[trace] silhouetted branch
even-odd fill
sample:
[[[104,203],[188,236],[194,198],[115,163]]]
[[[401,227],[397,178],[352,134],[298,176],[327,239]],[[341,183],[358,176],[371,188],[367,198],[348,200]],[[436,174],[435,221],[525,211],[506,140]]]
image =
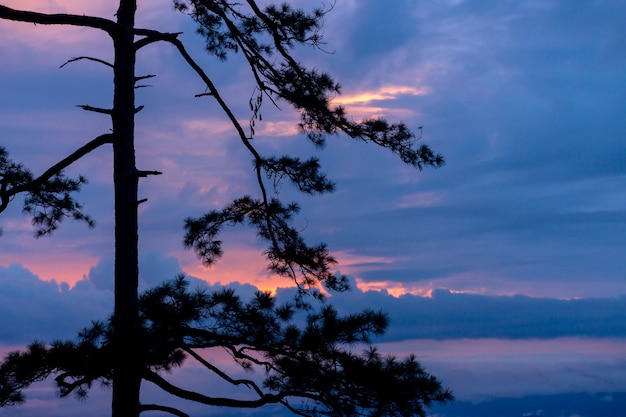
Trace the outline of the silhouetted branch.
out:
[[[135,82],[145,79],[156,77],[156,75],[154,74],[146,74],[148,75],[141,76],[137,76],[133,79],[135,79]]]
[[[36,189],[76,161],[101,146],[105,144],[113,142],[113,134],[104,134],[97,137],[78,149],[68,156],[49,168],[45,172],[35,179],[27,183],[21,184],[14,187],[3,190],[0,196],[2,200],[2,204],[0,204],[0,213],[6,208],[5,199],[7,202],[10,198],[18,193],[32,191]]]
[[[134,77],[135,83],[141,80],[152,78],[157,76],[153,74],[147,74],[149,75],[139,76]],[[135,85],[135,89],[142,88],[152,87],[152,85],[143,84],[141,85]]]
[[[115,22],[107,19],[92,16],[65,14],[48,14],[12,9],[8,7],[0,5],[0,18],[16,21],[27,22],[46,25],[70,25],[84,27],[90,27],[102,30],[113,36],[116,30],[117,26]]]
[[[154,171],[138,170],[137,172],[137,176],[140,177],[146,177],[150,175],[162,175],[162,172],[158,171]]]
[[[58,375],[55,380],[59,389],[59,397],[66,397],[73,392],[75,392],[79,398],[85,397],[87,392],[83,387],[91,385],[94,379],[93,377],[88,377],[76,378],[76,376],[68,372],[66,372]],[[72,381],[70,382],[68,381],[68,377]]]
[[[90,106],[91,105],[78,105],[75,107],[79,107],[84,110],[93,112],[98,113],[110,115],[112,114],[112,109],[108,109]]]
[[[24,402],[24,397],[22,391],[27,388],[33,383],[45,380],[54,370],[54,366],[48,363],[47,358],[48,351],[44,343],[36,341],[29,345],[26,352],[13,351],[8,354],[0,365],[0,408],[9,405],[19,404]]]
[[[245,400],[221,397],[212,397],[193,391],[185,390],[170,383],[155,372],[145,370],[142,376],[144,379],[153,383],[165,391],[180,398],[207,405],[236,408],[258,408],[268,404],[282,403],[286,397],[295,397],[306,398],[314,400],[320,400],[319,396],[303,391],[286,391],[276,394],[265,393],[258,400]]]
[[[244,145],[254,157],[255,163],[256,178],[261,192],[264,204],[267,207],[271,204],[263,181],[260,161],[263,160],[261,156],[251,143],[243,128],[226,102],[221,96],[217,88],[201,67],[195,61],[189,54],[183,44],[177,38],[163,40],[171,43],[176,47],[183,58],[200,77],[205,83],[210,93],[216,100],[226,115],[237,132],[240,139]],[[265,217],[266,229],[273,247],[276,248],[280,246],[273,227],[272,227],[270,218],[266,215]],[[295,274],[291,277],[296,281],[297,279]]]
[[[134,43],[135,49],[136,51],[150,44],[161,41],[169,41],[172,39],[176,39],[183,32],[171,33],[165,33],[154,30],[147,29],[135,28],[134,31],[135,35],[143,36],[145,37],[139,40]]]
[[[110,63],[104,60],[97,58],[85,56],[80,56],[82,57],[75,57],[70,59],[60,66],[60,68],[62,68],[68,64],[79,60],[88,60],[101,63],[109,67],[113,68],[113,64]]]
[[[181,417],[190,417],[189,415],[175,408],[156,404],[140,404],[140,412],[149,411],[160,411],[164,412]]]
[[[89,227],[94,227],[94,221],[82,211],[83,207],[72,198],[71,193],[78,191],[87,181],[85,177],[80,176],[76,179],[68,178],[63,174],[63,170],[90,152],[106,143],[112,143],[113,134],[105,134],[94,139],[45,171],[41,176],[34,178],[31,172],[21,165],[10,160],[6,151],[0,147],[0,212],[4,211],[16,195],[20,193],[26,193],[23,210],[33,215],[32,223],[39,227],[36,232],[37,237],[50,233],[56,229],[63,218],[69,217],[76,220],[85,221]]]
[[[257,392],[257,393],[260,396],[264,395],[262,391],[254,381],[250,380],[234,379],[218,368],[207,361],[194,351],[188,348],[182,348],[186,352],[208,369],[216,374],[223,379],[235,386],[240,385],[245,385]]]

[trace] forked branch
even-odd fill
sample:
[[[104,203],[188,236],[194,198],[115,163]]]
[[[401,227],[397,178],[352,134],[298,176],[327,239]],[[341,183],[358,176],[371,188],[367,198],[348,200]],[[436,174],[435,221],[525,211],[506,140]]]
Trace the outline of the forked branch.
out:
[[[231,384],[236,386],[241,385],[245,385],[254,390],[259,396],[264,395],[262,391],[254,381],[241,379],[234,379],[206,360],[190,348],[184,348],[183,350],[199,362],[204,366]]]
[[[182,388],[175,386],[153,371],[145,370],[142,376],[144,379],[153,383],[168,393],[183,399],[206,405],[215,406],[237,408],[258,408],[268,404],[282,403],[288,397],[298,397],[319,400],[319,397],[310,393],[304,392],[287,391],[276,394],[263,394],[259,399],[253,400],[243,400],[231,398],[219,397],[212,397],[193,391],[186,390]]]

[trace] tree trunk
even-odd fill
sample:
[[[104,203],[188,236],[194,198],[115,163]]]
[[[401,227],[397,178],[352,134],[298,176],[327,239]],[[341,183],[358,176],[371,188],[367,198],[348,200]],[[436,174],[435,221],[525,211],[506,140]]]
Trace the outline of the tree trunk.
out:
[[[117,16],[118,30],[114,38],[115,55],[114,64],[114,98],[112,120],[114,139],[113,147],[114,161],[115,217],[115,295],[113,348],[114,352],[112,404],[112,417],[138,417],[140,410],[139,396],[141,380],[136,326],[138,314],[138,220],[137,210],[138,178],[135,162],[134,131],[135,100],[134,95],[135,73],[135,56],[133,31],[136,8],[136,0],[120,0]]]

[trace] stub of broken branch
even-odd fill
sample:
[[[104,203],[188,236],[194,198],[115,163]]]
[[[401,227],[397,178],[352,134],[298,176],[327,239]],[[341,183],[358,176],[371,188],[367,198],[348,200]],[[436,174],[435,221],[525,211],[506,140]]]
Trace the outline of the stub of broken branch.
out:
[[[145,79],[156,77],[156,75],[154,74],[146,74],[148,75],[138,76],[134,77],[135,82]]]
[[[137,176],[140,177],[146,177],[150,175],[162,175],[162,172],[158,171],[152,171],[142,170],[138,170],[137,172]]]
[[[83,110],[90,111],[103,114],[111,115],[112,113],[112,109],[101,108],[88,105],[77,105],[77,107],[79,107],[83,109]]]

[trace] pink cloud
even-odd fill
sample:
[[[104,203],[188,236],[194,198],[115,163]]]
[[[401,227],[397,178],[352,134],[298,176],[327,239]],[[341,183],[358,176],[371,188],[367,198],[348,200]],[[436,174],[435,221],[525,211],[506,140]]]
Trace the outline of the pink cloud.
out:
[[[36,275],[43,281],[54,281],[66,283],[72,286],[83,279],[91,267],[98,263],[98,258],[78,251],[72,248],[66,248],[53,247],[46,250],[43,247],[42,250],[32,249],[22,254],[16,253],[0,254],[0,265],[8,265],[16,263],[22,265]],[[34,244],[31,246],[38,246]]]
[[[356,104],[370,103],[373,101],[379,101],[394,100],[401,96],[418,96],[430,94],[431,90],[429,87],[417,87],[397,85],[387,85],[374,90],[370,90],[338,96],[332,100],[333,103],[345,105]]]
[[[386,85],[376,89],[359,91],[335,97],[332,101],[333,104],[345,106],[350,115],[361,118],[380,117],[404,117],[415,116],[418,112],[412,108],[406,108],[395,106],[371,106],[373,102],[379,103],[383,101],[388,101],[392,102],[401,98],[409,96],[420,96],[432,93],[430,87],[423,86],[418,87],[403,85]]]
[[[2,49],[8,49],[10,54],[15,58],[26,55],[28,51],[34,51],[34,59],[43,61],[52,57],[69,59],[74,56],[79,56],[91,51],[104,52],[104,56],[98,56],[105,59],[112,55],[111,41],[105,32],[93,29],[66,25],[35,25],[28,23],[0,20],[0,35],[3,39]],[[3,2],[6,6],[21,10],[26,10],[44,13],[65,13],[93,15],[107,17],[112,17],[114,12],[102,12],[106,7],[112,5],[104,2],[73,2],[92,6],[81,11],[71,10],[63,5],[58,5],[54,2],[44,1],[31,1],[26,4],[22,1],[15,1]],[[17,59],[11,59],[14,65]],[[57,64],[62,64],[64,60]]]

